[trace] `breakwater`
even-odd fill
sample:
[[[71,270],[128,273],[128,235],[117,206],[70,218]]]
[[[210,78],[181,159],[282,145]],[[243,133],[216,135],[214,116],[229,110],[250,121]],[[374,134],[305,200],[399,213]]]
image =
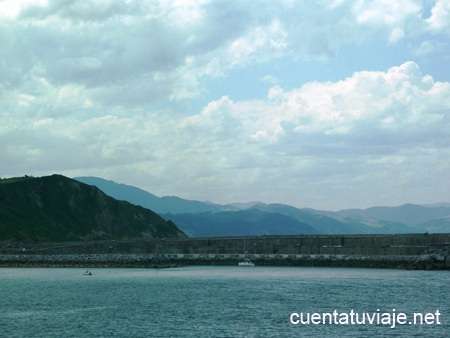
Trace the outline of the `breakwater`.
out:
[[[0,266],[83,266],[154,267],[188,265],[233,265],[245,258],[250,258],[258,265],[328,266],[382,267],[393,268],[436,269],[450,269],[450,234],[402,234],[400,235],[321,235],[275,236],[175,239],[160,239],[105,241],[88,241],[82,242],[29,244],[3,243],[0,249]]]

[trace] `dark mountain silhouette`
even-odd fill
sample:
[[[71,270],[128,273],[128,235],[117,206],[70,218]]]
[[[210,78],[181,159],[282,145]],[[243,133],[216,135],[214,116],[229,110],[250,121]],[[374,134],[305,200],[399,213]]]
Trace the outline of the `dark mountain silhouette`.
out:
[[[54,175],[39,178],[27,177],[0,180],[0,240],[7,240],[28,242],[49,241],[64,241],[90,239],[113,239],[149,237],[153,238],[176,237],[187,237],[172,222],[166,221],[150,210],[122,201],[118,201],[107,195],[97,188],[60,175]]]

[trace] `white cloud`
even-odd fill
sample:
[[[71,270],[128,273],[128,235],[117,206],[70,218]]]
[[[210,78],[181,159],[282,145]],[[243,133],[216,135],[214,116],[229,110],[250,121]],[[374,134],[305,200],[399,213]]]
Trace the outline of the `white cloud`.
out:
[[[384,72],[360,72],[342,81],[331,83],[312,83],[295,90],[284,92],[279,86],[271,90],[271,97],[267,101],[233,102],[228,98],[223,98],[208,105],[201,114],[187,118],[179,132],[181,136],[195,135],[195,140],[190,143],[190,149],[199,149],[208,154],[207,158],[217,170],[228,168],[230,177],[223,173],[221,180],[227,182],[227,193],[244,186],[248,188],[247,181],[270,185],[281,181],[299,180],[305,184],[307,179],[315,181],[307,184],[312,190],[322,184],[329,184],[334,177],[350,184],[356,180],[360,188],[375,176],[377,184],[383,180],[388,184],[395,184],[399,188],[399,174],[405,182],[415,175],[423,177],[423,166],[432,163],[439,164],[441,169],[436,169],[441,175],[445,161],[440,155],[447,152],[450,126],[450,104],[446,98],[450,95],[450,84],[433,81],[429,76],[423,75],[415,63],[409,62]],[[283,193],[293,194],[292,189],[286,188]],[[243,182],[236,179],[244,174]],[[270,193],[259,191],[269,197]],[[294,177],[306,177],[301,180]],[[417,158],[412,157],[417,152]]]
[[[436,33],[443,33],[450,34],[450,2],[446,0],[437,0],[435,5],[432,9],[432,14],[427,20],[430,30]]]
[[[428,19],[423,19],[422,3],[408,0],[371,2],[346,0],[329,2],[255,1],[54,1],[42,2],[1,2],[2,20],[0,24],[0,113],[1,175],[45,174],[57,171],[71,175],[93,174],[144,187],[158,194],[171,194],[220,202],[250,199],[304,203],[319,207],[325,196],[335,194],[329,205],[338,205],[341,200],[357,202],[363,197],[352,197],[351,187],[373,191],[388,198],[380,189],[381,181],[406,190],[419,176],[439,190],[438,179],[424,177],[426,163],[433,167],[432,172],[446,178],[450,121],[450,80],[440,82],[425,74],[417,62],[396,61],[382,71],[375,65],[336,80],[304,81],[302,70],[292,69],[299,76],[286,85],[286,74],[278,71],[286,60],[294,65],[318,60],[325,75],[332,59],[345,49],[376,41],[391,48],[420,47],[410,56],[419,56],[425,64],[434,62],[428,57],[442,55],[448,44],[443,36],[448,32],[447,2],[437,0]],[[239,80],[231,84],[238,91],[248,91],[257,85],[270,85],[266,97],[238,98],[220,88],[231,72],[257,73],[252,79],[236,76]],[[376,185],[370,185],[371,177],[376,178]]]
[[[202,129],[196,130],[197,136],[202,130],[220,140],[224,138],[227,131],[237,137],[242,136],[244,141],[267,139],[276,144],[286,152],[302,153],[302,148],[306,155],[315,151],[317,147],[334,149],[333,139],[345,143],[345,152],[353,152],[364,145],[364,151],[370,151],[395,140],[397,135],[407,139],[398,139],[399,144],[407,141],[404,146],[410,146],[416,136],[419,143],[421,134],[433,131],[438,139],[447,135],[445,128],[450,120],[448,112],[450,105],[445,97],[450,94],[450,83],[434,82],[430,76],[422,75],[419,66],[411,61],[400,66],[391,68],[386,72],[359,72],[342,81],[323,83],[309,83],[297,89],[286,91],[276,85],[269,92],[267,101],[233,102],[226,98],[210,103],[203,113],[186,119],[190,123]],[[317,137],[322,139],[321,145],[316,145]],[[313,149],[309,151],[305,144],[309,144]],[[394,147],[398,151],[402,151],[402,147]]]
[[[381,135],[388,130],[416,133],[418,127],[423,128],[430,125],[434,128],[440,123],[449,121],[441,113],[449,108],[441,94],[448,92],[448,84],[434,83],[430,76],[422,76],[418,67],[415,63],[409,62],[398,67],[394,67],[386,72],[363,72],[355,73],[352,77],[336,83],[308,85],[294,92],[288,93],[288,101],[303,102],[303,115],[309,116],[311,123],[307,124],[298,123],[294,130],[306,132],[310,130],[321,130],[327,134],[358,135],[363,139],[372,136],[366,132],[375,133],[368,146],[376,148],[378,142],[384,142],[382,138],[377,142],[376,137],[377,132]],[[364,131],[361,135],[359,130]]]
[[[236,1],[164,2],[77,1],[73,2],[52,1],[32,4],[25,2],[17,7],[7,2],[17,15],[16,20],[3,24],[0,41],[6,48],[0,64],[1,84],[15,88],[42,77],[52,86],[76,85],[90,89],[104,104],[115,98],[114,103],[127,106],[135,100],[150,103],[170,98],[180,100],[194,97],[204,92],[201,82],[201,78],[222,76],[232,69],[238,69],[254,63],[261,63],[287,55],[299,59],[332,57],[340,46],[370,38],[379,34],[386,34],[387,41],[396,42],[408,34],[409,22],[419,20],[420,6],[414,2],[405,0],[400,3],[390,1],[373,3],[346,1],[330,4],[294,2],[267,2],[261,3]],[[442,27],[439,11],[434,10],[429,24]],[[442,1],[435,8],[444,6]],[[134,88],[127,92],[126,87]]]
[[[419,46],[412,52],[414,56],[423,57],[425,57],[433,54],[443,50],[445,48],[445,44],[441,42],[434,40],[426,40],[421,42]]]

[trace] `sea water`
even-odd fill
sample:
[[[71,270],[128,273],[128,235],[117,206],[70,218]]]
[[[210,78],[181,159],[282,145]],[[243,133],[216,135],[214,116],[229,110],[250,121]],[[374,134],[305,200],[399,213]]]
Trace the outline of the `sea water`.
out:
[[[0,337],[267,337],[450,337],[450,302],[449,287],[450,273],[446,271],[417,271],[377,269],[284,267],[189,267],[166,269],[91,269],[92,275],[84,275],[84,270],[75,268],[0,268]],[[416,313],[422,316],[422,322],[412,322]],[[398,323],[394,318],[402,313],[406,317]],[[365,324],[355,322],[367,315]]]

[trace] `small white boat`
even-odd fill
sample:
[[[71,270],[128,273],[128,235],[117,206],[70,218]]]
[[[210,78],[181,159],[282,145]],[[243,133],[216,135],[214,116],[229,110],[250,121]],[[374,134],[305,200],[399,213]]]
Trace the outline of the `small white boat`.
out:
[[[244,259],[244,260],[238,263],[238,266],[250,267],[254,267],[256,265],[248,259]]]
[[[84,275],[92,275],[92,273],[88,270],[87,269],[84,273]]]

